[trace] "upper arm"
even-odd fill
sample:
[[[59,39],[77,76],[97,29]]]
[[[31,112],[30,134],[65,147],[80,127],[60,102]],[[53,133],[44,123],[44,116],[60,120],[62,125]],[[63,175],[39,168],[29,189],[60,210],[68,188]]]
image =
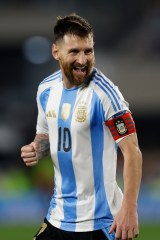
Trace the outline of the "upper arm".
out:
[[[115,141],[118,145],[122,153],[125,158],[129,159],[132,157],[141,158],[141,153],[138,145],[138,141],[137,137],[135,124],[130,112],[126,112],[119,116],[114,118],[114,117],[106,122],[106,124],[109,128],[112,135]]]
[[[124,156],[124,154],[128,154],[128,153],[130,154],[136,151],[139,151],[138,141],[137,138],[137,134],[135,133],[130,135],[129,135],[121,140],[122,141],[119,141],[118,145],[123,154]]]
[[[106,125],[109,129],[116,143],[118,143],[124,139],[128,136],[133,135],[135,132],[136,134],[136,129],[134,121],[130,112],[122,112],[121,114],[115,115],[105,123]]]
[[[129,135],[123,139],[118,143],[118,145],[123,155],[124,159],[124,161],[126,164],[127,170],[129,166],[131,168],[134,166],[132,165],[136,166],[138,172],[141,171],[142,167],[142,155],[138,145],[137,134],[135,133],[136,134]]]

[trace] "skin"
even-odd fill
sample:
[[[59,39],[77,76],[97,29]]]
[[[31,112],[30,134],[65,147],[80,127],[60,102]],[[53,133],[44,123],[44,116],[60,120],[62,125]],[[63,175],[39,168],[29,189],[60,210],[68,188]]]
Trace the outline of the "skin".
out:
[[[118,145],[123,154],[124,160],[124,168],[123,172],[124,184],[124,195],[122,205],[119,212],[118,212],[110,229],[111,234],[114,230],[116,233],[116,240],[122,239],[123,240],[130,240],[138,236],[139,232],[138,225],[137,202],[141,179],[142,163],[142,158],[141,153],[139,148],[136,134],[128,136],[120,141]],[[68,34],[64,36],[65,37],[52,46],[52,54],[55,59],[59,61],[59,64],[62,71],[63,83],[65,88],[72,88],[81,85],[89,76],[92,71],[94,64],[94,45],[93,38],[90,34],[88,37],[82,38],[74,35]],[[28,145],[23,146],[21,149],[21,156],[26,166],[33,166],[37,164],[39,160],[45,156],[49,153],[49,139],[48,135],[44,134],[37,134],[33,142]],[[83,72],[80,70],[84,68]]]
[[[64,87],[71,88],[82,84],[85,80],[91,74],[94,64],[95,59],[94,58],[94,44],[92,35],[88,35],[87,37],[83,38],[73,35],[67,34],[55,44],[53,44],[52,49],[52,54],[55,59],[59,61],[59,64],[62,71],[63,81]],[[23,146],[21,149],[21,156],[26,166],[33,166],[37,164],[40,159],[47,155],[49,151],[49,139],[48,135],[42,134],[37,134],[33,142],[28,145]],[[85,67],[84,73],[79,70],[76,71],[72,68],[75,67],[81,68]]]
[[[52,54],[55,59],[59,61],[59,64],[62,71],[64,87],[69,88],[71,88],[82,84],[90,75],[93,69],[95,60],[94,55],[94,44],[92,35],[88,35],[88,37],[82,38],[79,37],[74,35],[68,34],[64,36],[64,38],[59,40],[56,44],[53,44],[52,49]],[[76,67],[79,68],[85,68],[84,72],[77,70],[73,69]]]
[[[36,165],[39,161],[41,159],[47,155],[49,154],[50,145],[49,140],[49,136],[46,134],[37,134],[34,140],[34,141],[29,144],[22,147],[21,150],[21,156],[26,166],[32,167],[32,166]]]
[[[139,191],[141,179],[142,171],[142,156],[138,145],[137,136],[138,135],[134,134],[128,136],[120,141],[118,145],[123,155],[124,159],[123,180],[124,178],[124,194],[122,204],[122,206],[119,211],[115,218],[110,230],[111,234],[114,230],[116,233],[116,240],[122,239],[123,240],[130,240],[134,238],[137,238],[139,234],[138,220],[137,207],[137,202]]]

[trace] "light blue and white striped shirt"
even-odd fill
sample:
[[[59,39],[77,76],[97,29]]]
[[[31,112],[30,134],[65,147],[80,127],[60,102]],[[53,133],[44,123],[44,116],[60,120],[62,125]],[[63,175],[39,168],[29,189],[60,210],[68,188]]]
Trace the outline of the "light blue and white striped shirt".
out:
[[[114,217],[120,208],[122,200],[122,193],[116,182],[117,146],[105,122],[115,114],[128,110],[128,105],[120,92],[116,86],[98,70],[94,68],[91,81],[86,88],[76,87],[69,89],[64,88],[63,84],[61,71],[58,71],[44,80],[39,86],[37,97],[38,107],[37,134],[42,133],[49,134],[51,156],[54,164],[54,190],[47,216],[47,220],[53,225],[58,228],[69,231],[90,231],[104,228],[111,225]]]

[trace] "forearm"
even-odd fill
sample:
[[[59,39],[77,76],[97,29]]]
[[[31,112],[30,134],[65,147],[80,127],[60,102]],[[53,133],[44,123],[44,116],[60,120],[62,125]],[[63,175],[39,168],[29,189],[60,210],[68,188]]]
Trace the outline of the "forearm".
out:
[[[137,136],[136,134],[132,134],[122,139],[118,144],[122,152],[124,159],[124,168],[123,172],[124,184],[124,195],[121,208],[120,209],[116,216],[114,221],[111,227],[110,232],[111,233],[116,230],[116,239],[131,239],[138,236],[139,232],[138,222],[137,203],[138,196],[140,187],[142,171],[142,158],[140,150],[139,151]]]
[[[137,136],[138,135],[134,134],[124,138],[121,142],[120,140],[119,146],[122,152],[124,159],[123,180],[124,178],[124,192],[123,203],[131,204],[136,206],[138,197],[141,180],[142,172],[142,157],[138,144]]]
[[[124,153],[124,168],[123,172],[124,184],[124,194],[123,203],[126,202],[130,205],[137,206],[137,202],[139,191],[141,181],[142,171],[142,156],[140,151],[138,147],[136,146],[133,147],[127,152]]]
[[[36,144],[37,145],[36,152],[38,159],[41,159],[50,153],[50,149],[49,136],[46,134],[37,134],[35,137],[34,141]]]

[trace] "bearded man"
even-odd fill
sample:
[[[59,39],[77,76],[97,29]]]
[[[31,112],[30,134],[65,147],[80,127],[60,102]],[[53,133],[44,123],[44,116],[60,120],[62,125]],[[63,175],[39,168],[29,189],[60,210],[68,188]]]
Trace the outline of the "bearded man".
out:
[[[40,230],[34,237],[35,240],[62,240],[64,239],[69,240],[73,239],[78,240],[92,240],[131,239],[137,237],[139,232],[138,227],[137,201],[141,178],[141,171],[142,159],[138,144],[135,125],[127,103],[118,89],[102,72],[94,67],[95,60],[94,53],[94,36],[92,27],[85,19],[75,14],[71,14],[63,18],[58,17],[54,30],[54,42],[52,48],[52,53],[55,60],[59,61],[60,70],[57,71],[40,83],[37,96],[38,113],[36,138],[29,145],[23,146],[21,155],[24,161],[27,166],[34,166],[44,156],[50,152],[54,167],[54,192],[50,204],[49,210]],[[124,193],[122,193],[116,182],[116,174],[117,152],[118,146],[122,152],[124,159],[124,169],[123,173],[124,183]]]

